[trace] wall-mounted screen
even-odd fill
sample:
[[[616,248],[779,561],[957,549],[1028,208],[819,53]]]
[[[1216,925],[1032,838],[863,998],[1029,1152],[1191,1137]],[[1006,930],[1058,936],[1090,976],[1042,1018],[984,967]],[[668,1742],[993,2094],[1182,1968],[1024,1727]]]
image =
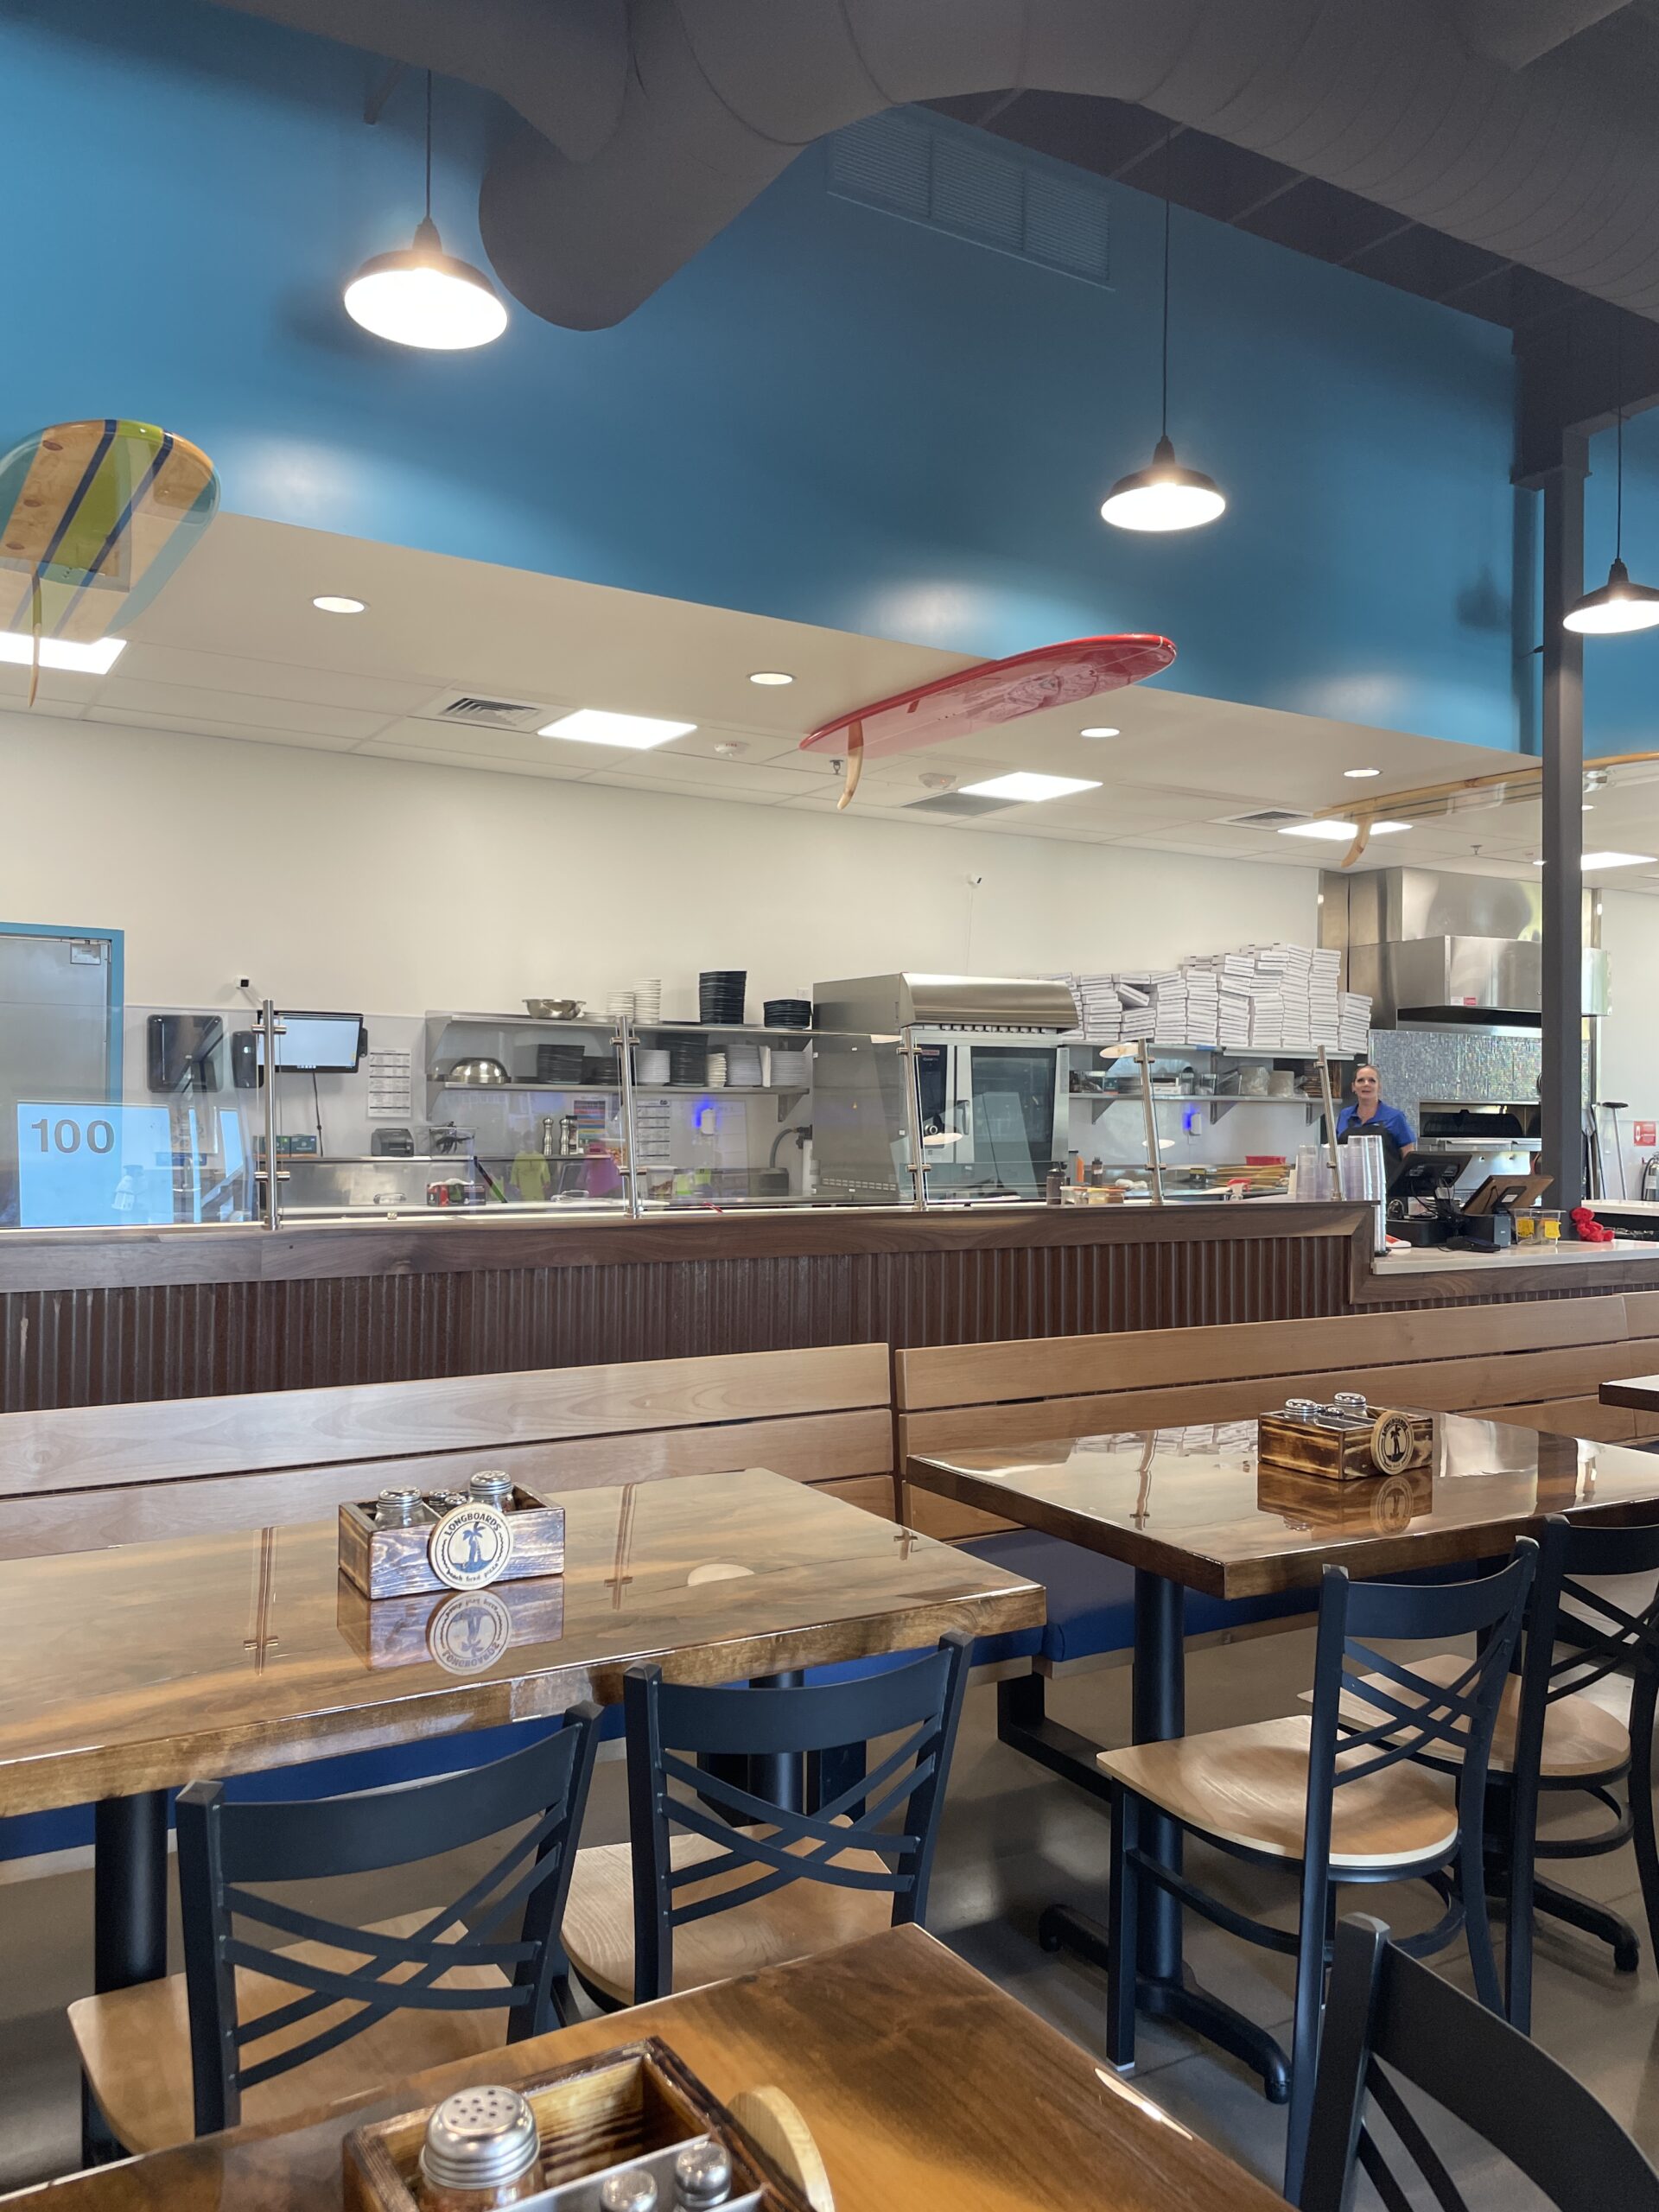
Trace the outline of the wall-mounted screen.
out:
[[[285,1027],[276,1038],[276,1065],[279,1071],[286,1070],[315,1072],[356,1072],[364,1043],[364,1029],[361,1014],[278,1010],[277,1018]],[[264,1065],[264,1038],[256,1031],[256,1050],[259,1066]]]

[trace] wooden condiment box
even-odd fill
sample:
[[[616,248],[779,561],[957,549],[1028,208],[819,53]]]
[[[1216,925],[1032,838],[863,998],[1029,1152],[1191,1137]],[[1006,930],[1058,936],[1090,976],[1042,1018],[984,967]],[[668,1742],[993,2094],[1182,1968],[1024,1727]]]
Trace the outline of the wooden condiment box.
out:
[[[809,2199],[666,2044],[652,2037],[518,2082],[539,2123],[544,2183],[549,2190],[681,2143],[714,2133],[724,2143],[733,2160],[733,2201],[757,2197],[760,2212],[812,2212]],[[362,2126],[346,2135],[343,2147],[344,2202],[347,2212],[420,2212],[418,2162],[430,2107]]]
[[[1426,1413],[1372,1407],[1340,1426],[1320,1424],[1287,1409],[1258,1417],[1258,1460],[1263,1465],[1329,1482],[1370,1481],[1381,1475],[1402,1474],[1432,1465],[1433,1449],[1433,1416]]]
[[[443,1592],[448,1587],[428,1562],[429,1525],[382,1529],[375,1525],[376,1500],[342,1503],[339,1509],[339,1565],[346,1579],[372,1599]],[[513,1548],[508,1563],[491,1586],[563,1573],[565,1510],[515,1486],[512,1514]]]

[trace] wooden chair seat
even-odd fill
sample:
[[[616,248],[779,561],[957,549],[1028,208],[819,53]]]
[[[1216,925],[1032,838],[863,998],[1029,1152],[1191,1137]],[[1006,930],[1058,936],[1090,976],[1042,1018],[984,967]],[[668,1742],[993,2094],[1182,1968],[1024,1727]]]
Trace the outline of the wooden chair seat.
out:
[[[1277,1858],[1299,1862],[1303,1848],[1312,1725],[1309,1718],[1294,1716],[1102,1752],[1097,1764],[1116,1780],[1196,1831]],[[1351,1782],[1334,1792],[1330,1864],[1333,1870],[1371,1870],[1414,1863],[1451,1850],[1459,1833],[1452,1783],[1403,1761],[1382,1772]],[[1366,1763],[1367,1753],[1339,1752],[1337,1769]]]
[[[147,2152],[191,2140],[194,2134],[192,2065],[185,1976],[179,1974],[71,2003],[68,2014],[86,2076],[115,2136],[130,2152]],[[449,2063],[503,2045],[510,2014],[500,2011],[396,2011],[340,2046],[245,2092],[241,2104],[244,2122],[267,2123],[359,2099],[371,2088],[435,2065]],[[238,2018],[245,2021],[295,2000],[294,1986],[238,1968]],[[271,2037],[260,2057],[307,2039],[355,2010],[343,2002]],[[349,1971],[360,1958],[316,1942],[290,1946],[292,1956]],[[505,1980],[495,1968],[456,1969],[437,1986],[480,1987]],[[411,1936],[431,1916],[417,1911],[376,1924],[371,1933]]]
[[[845,1888],[804,1879],[676,1929],[674,1939],[674,1991],[678,1993],[836,1948],[880,1931],[893,1923],[893,1898],[890,1892]],[[576,1856],[563,1922],[563,1943],[575,1974],[593,1990],[624,2007],[634,2002],[633,1878],[631,1846],[625,1844],[582,1849]],[[674,1894],[677,1908],[753,1883],[759,1871],[753,1862],[706,1882],[690,1884]],[[671,1838],[671,1863],[676,1870],[721,1854],[721,1845],[679,1831]],[[835,1864],[872,1872],[887,1872],[885,1862],[874,1853],[855,1849],[838,1854]]]
[[[1540,1772],[1543,1777],[1563,1781],[1618,1775],[1630,1761],[1630,1744],[1627,1726],[1590,1694],[1570,1694],[1557,1700],[1546,1711]],[[1513,1770],[1522,1689],[1521,1677],[1510,1675],[1503,1687],[1490,1758],[1491,1770],[1506,1775]],[[1342,1719],[1355,1726],[1372,1727],[1382,1715],[1358,1694],[1367,1683],[1375,1683],[1403,1702],[1417,1702],[1412,1693],[1382,1675],[1363,1676],[1342,1699]],[[1452,1686],[1466,1673],[1469,1661],[1449,1652],[1412,1662],[1415,1672],[1442,1685]],[[1450,1762],[1459,1756],[1450,1745],[1436,1746],[1435,1756]]]

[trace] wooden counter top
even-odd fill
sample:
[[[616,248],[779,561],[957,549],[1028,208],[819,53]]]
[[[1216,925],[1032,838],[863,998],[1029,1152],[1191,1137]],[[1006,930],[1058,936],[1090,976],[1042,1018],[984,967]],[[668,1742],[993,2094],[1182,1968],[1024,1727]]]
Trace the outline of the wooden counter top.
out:
[[[1357,1236],[1367,1215],[1352,1203],[1300,1205],[1263,1200],[1225,1206],[1094,1207],[995,1205],[917,1211],[903,1207],[705,1211],[629,1218],[519,1217],[509,1207],[492,1215],[314,1224],[269,1232],[251,1224],[118,1231],[99,1229],[0,1232],[0,1294],[200,1283],[310,1281],[335,1278],[739,1259],[1255,1241],[1274,1238]]]
[[[839,1950],[557,2031],[387,2088],[370,2106],[333,2113],[283,2133],[244,2129],[83,2174],[7,2200],[26,2212],[327,2212],[340,2204],[341,2138],[360,2120],[426,2107],[466,2082],[515,2082],[646,2034],[660,2036],[720,2099],[765,2083],[779,2087],[798,2107],[823,2156],[839,2212],[1036,2212],[1071,2202],[1114,2212],[1287,2212],[1277,2192],[1187,2130],[918,1929],[902,1927]]]

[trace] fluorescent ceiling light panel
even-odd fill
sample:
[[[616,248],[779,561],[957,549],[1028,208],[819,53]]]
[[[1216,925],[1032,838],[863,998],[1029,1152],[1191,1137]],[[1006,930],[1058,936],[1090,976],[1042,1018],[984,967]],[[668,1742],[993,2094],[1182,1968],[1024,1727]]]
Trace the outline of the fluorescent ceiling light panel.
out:
[[[697,724],[583,708],[540,728],[539,736],[643,751],[652,749],[696,729]]]
[[[1587,851],[1581,855],[1581,867],[1586,869],[1610,869],[1627,867],[1659,864],[1659,856],[1610,850],[1606,851]],[[1541,856],[1534,861],[1534,865],[1541,868],[1545,863]]]
[[[1014,772],[962,788],[965,795],[1003,798],[1010,801],[1040,802],[1102,787],[1097,780],[1081,779],[1022,771]]]
[[[1371,824],[1371,835],[1376,836],[1402,833],[1409,830],[1416,825],[1408,822],[1387,821],[1377,821]]]
[[[1358,834],[1358,825],[1351,823],[1325,819],[1281,826],[1277,834],[1334,842],[1351,839]],[[1381,821],[1370,824],[1371,836],[1397,834],[1409,830],[1415,825],[1407,822]]]
[[[126,639],[111,636],[86,643],[44,638],[39,640],[39,664],[41,669],[102,676],[108,673],[125,647]],[[35,641],[29,633],[0,632],[0,663],[28,666],[33,661]]]

